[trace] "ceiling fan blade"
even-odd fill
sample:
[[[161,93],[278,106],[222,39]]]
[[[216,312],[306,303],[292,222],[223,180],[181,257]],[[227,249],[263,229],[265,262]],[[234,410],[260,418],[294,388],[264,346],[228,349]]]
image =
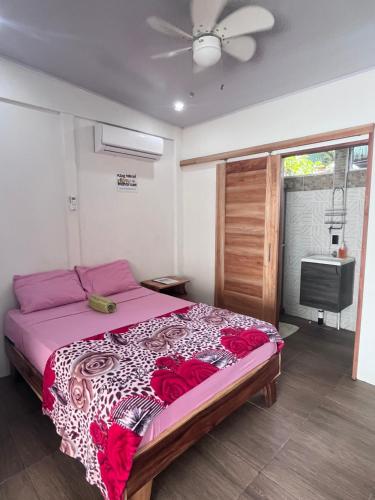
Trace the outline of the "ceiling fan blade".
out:
[[[193,25],[193,32],[195,35],[199,33],[212,31],[220,14],[222,11],[228,0],[191,0],[191,14]]]
[[[194,37],[179,28],[164,20],[157,17],[153,16],[147,18],[147,22],[152,29],[166,35],[185,39],[190,40]]]
[[[153,55],[152,54],[151,59],[155,60],[160,59],[167,59],[175,56],[192,50],[192,49],[191,45],[190,47],[187,47],[170,51],[158,54]]]
[[[222,47],[224,51],[233,57],[243,62],[249,61],[253,56],[255,52],[256,48],[256,42],[253,37],[249,36],[242,36],[238,37],[234,37],[223,41]]]
[[[271,29],[275,22],[274,17],[271,12],[262,7],[256,6],[245,6],[232,13],[222,20],[215,28],[215,32],[224,39]]]

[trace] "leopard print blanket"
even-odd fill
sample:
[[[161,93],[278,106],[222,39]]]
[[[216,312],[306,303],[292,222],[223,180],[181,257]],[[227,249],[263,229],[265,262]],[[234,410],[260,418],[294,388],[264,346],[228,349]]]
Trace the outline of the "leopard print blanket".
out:
[[[55,351],[48,360],[45,370],[43,384],[43,410],[52,420],[58,433],[62,438],[60,450],[80,460],[86,468],[86,477],[89,483],[97,485],[105,498],[116,500],[122,498],[131,469],[134,455],[150,422],[175,400],[218,371],[232,365],[266,342],[275,342],[279,351],[284,343],[275,328],[268,323],[203,304],[196,304],[141,323],[114,330],[72,343]]]

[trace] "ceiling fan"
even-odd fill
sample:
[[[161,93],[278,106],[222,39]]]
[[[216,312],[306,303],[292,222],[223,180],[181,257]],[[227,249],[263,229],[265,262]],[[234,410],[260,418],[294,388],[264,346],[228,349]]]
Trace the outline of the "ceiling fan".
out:
[[[263,7],[255,6],[245,6],[233,12],[217,23],[219,17],[228,0],[191,0],[192,34],[187,33],[181,29],[158,17],[149,17],[147,21],[151,28],[165,35],[190,41],[190,46],[154,55],[152,59],[160,59],[171,58],[180,54],[192,51],[194,60],[199,70],[216,64],[221,58],[223,51],[242,62],[248,62],[253,56],[256,49],[256,41],[248,34],[269,30],[274,26],[274,15]]]

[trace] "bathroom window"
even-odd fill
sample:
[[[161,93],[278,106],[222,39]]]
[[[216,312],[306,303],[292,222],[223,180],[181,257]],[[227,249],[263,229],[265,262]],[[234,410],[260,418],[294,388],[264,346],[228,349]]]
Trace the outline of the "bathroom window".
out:
[[[340,148],[342,149],[306,154],[295,155],[284,158],[284,177],[309,176],[325,174],[333,174],[335,169],[336,151],[343,151],[345,148]],[[363,170],[367,168],[368,154],[368,148],[367,144],[362,146],[353,146],[349,152],[349,170]]]
[[[368,156],[368,147],[369,146],[366,145],[362,146],[357,146],[353,147],[351,151],[351,155],[350,170],[362,170],[367,168]]]
[[[310,154],[304,154],[291,156],[284,158],[284,176],[288,177],[327,174],[332,174],[334,170],[335,158],[335,152],[333,149],[332,151],[318,152]]]

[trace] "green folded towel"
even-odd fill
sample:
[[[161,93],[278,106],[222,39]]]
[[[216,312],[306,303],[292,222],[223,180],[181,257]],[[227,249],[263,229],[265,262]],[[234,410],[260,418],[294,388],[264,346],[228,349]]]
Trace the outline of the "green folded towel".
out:
[[[91,308],[99,312],[104,313],[114,313],[116,310],[116,304],[112,301],[111,300],[101,296],[95,295],[91,295],[90,297],[89,295],[88,303]]]

